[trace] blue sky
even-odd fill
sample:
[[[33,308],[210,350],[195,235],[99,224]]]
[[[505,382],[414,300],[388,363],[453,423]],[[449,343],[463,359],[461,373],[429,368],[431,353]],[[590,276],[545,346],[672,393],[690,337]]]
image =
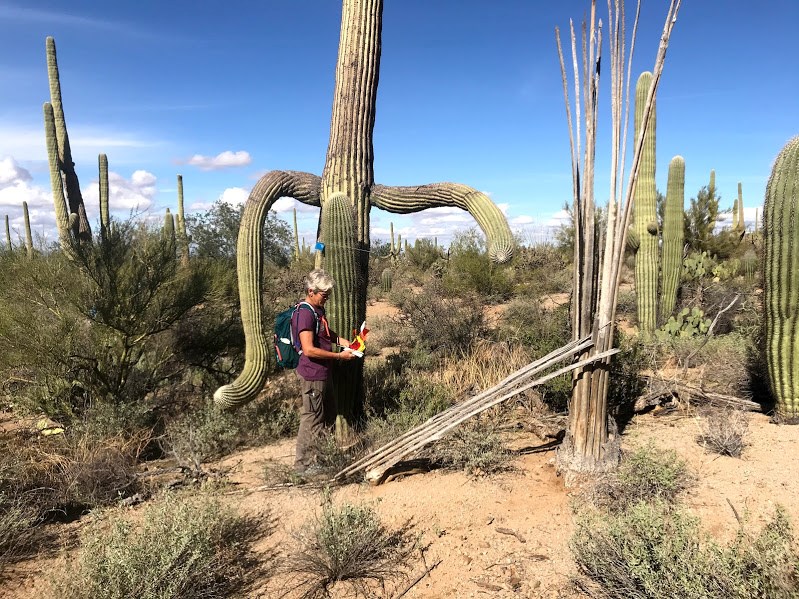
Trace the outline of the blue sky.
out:
[[[28,200],[36,233],[52,233],[52,205],[42,123],[42,103],[49,99],[45,59],[45,36],[56,38],[65,111],[78,173],[91,214],[96,215],[97,153],[107,153],[111,170],[112,208],[122,217],[135,208],[155,216],[176,204],[176,174],[183,174],[187,208],[200,211],[219,198],[240,203],[261,173],[278,168],[321,173],[328,139],[341,4],[336,0],[191,2],[180,0],[99,2],[95,0],[0,2],[0,210],[21,230],[21,201]],[[579,23],[590,5],[588,0],[537,1],[533,0],[386,0],[375,134],[375,177],[378,184],[407,185],[444,181],[462,182],[487,193],[505,212],[513,228],[532,240],[542,237],[571,193],[569,148],[553,27],[567,29],[570,17]],[[772,0],[755,4],[738,0],[685,0],[671,41],[657,102],[657,186],[665,192],[668,161],[678,153],[686,159],[686,205],[715,168],[722,207],[731,207],[741,180],[748,221],[761,204],[772,161],[787,140],[799,132],[799,80],[795,76],[795,30],[799,12],[797,0]],[[436,236],[445,244],[454,232],[472,226],[468,215],[440,209],[402,217],[372,210],[372,238],[386,238],[390,221],[405,239]],[[644,0],[632,77],[652,68],[668,0]],[[596,195],[600,202],[607,198],[608,114],[600,114]],[[309,241],[315,235],[317,210],[298,205],[301,234]],[[604,72],[600,107],[608,107],[608,70]],[[280,202],[277,207],[290,222],[293,202]],[[599,1],[599,15],[605,15],[606,3]]]

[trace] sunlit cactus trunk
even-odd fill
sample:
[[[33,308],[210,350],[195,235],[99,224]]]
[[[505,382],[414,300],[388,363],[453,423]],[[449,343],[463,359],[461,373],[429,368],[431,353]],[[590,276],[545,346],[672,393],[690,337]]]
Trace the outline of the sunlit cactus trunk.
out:
[[[393,274],[391,268],[387,268],[382,271],[381,276],[381,289],[383,293],[387,293],[391,291],[393,279]]]
[[[29,259],[32,259],[34,251],[33,247],[33,243],[29,211],[27,202],[23,200],[23,211],[24,219],[26,251]]]
[[[175,215],[175,228],[177,251],[180,257],[181,265],[185,267],[189,264],[190,254],[189,242],[185,219],[183,181],[182,174],[177,175],[177,185],[178,201],[177,212]]]
[[[298,227],[297,218],[297,212],[295,207],[293,210],[294,243],[293,258],[295,261],[300,259],[301,253],[299,239]]]
[[[75,240],[81,242],[91,242],[91,230],[87,216],[77,175],[75,171],[63,108],[60,81],[57,60],[55,42],[53,37],[46,37],[46,53],[52,110],[55,128],[55,140],[54,148],[57,153],[57,167],[59,171],[63,172],[65,192],[70,214],[77,216],[69,219],[71,231]]]
[[[791,423],[799,423],[799,218],[799,136],[794,138],[782,149],[775,162],[767,186],[764,207],[764,299],[766,338],[766,356],[771,387],[776,401],[776,411],[780,420]]]
[[[635,282],[637,305],[637,316],[639,329],[644,340],[650,338],[656,328],[657,314],[658,268],[658,254],[657,193],[655,181],[656,143],[655,135],[656,117],[654,105],[650,114],[634,195],[634,226],[639,242],[635,263]],[[652,81],[652,73],[644,72],[639,77],[636,87],[635,112],[635,138],[637,139],[641,130],[643,110]]]
[[[5,224],[6,242],[7,249],[10,253],[13,249],[11,238],[9,216],[5,214]]]
[[[176,243],[175,222],[174,217],[171,213],[169,207],[166,210],[162,232],[162,239],[167,248],[167,250],[172,256],[176,257]]]
[[[100,239],[104,243],[108,238],[110,222],[109,195],[108,161],[106,154],[100,154],[98,158],[99,182],[100,226]]]
[[[674,156],[669,166],[662,239],[662,291],[660,307],[661,322],[667,320],[675,309],[682,268],[684,235],[684,200],[685,160],[680,156]]]
[[[350,339],[352,330],[357,327],[350,324],[357,321],[357,306],[351,290],[357,288],[357,274],[355,254],[352,250],[355,237],[355,229],[352,206],[344,193],[334,193],[324,203],[321,210],[322,226],[322,238],[325,244],[324,267],[336,282],[326,309],[330,325],[338,334]],[[362,372],[362,360],[343,362],[337,361],[331,362],[331,372],[337,384],[333,386],[333,396],[336,408],[335,428],[338,439],[346,439],[349,435],[349,425],[354,419],[356,406],[354,402],[358,392],[357,388]]]

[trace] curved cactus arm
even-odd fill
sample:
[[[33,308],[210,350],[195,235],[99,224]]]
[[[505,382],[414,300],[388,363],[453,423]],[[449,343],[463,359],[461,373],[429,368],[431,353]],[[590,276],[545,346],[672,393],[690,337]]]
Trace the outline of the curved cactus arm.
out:
[[[245,365],[237,379],[230,384],[220,387],[214,394],[214,404],[223,409],[231,409],[242,405],[255,398],[265,382],[269,360],[269,350],[271,338],[264,329],[261,302],[263,282],[262,232],[268,212],[278,198],[288,196],[307,204],[320,206],[319,196],[321,179],[316,175],[292,171],[271,171],[263,176],[252,189],[246,202],[240,226],[237,248],[237,268],[242,322],[245,335]]]
[[[64,191],[64,186],[59,165],[58,151],[53,106],[49,103],[45,103],[43,107],[46,143],[50,169],[51,185],[53,192],[55,218],[62,250],[72,260],[78,259],[74,240],[72,234],[72,225],[77,219],[77,215],[72,219],[68,209]]]
[[[420,186],[389,186],[375,185],[372,190],[370,201],[372,206],[394,213],[406,214],[436,207],[457,207],[470,213],[487,237],[489,256],[493,261],[500,264],[508,262],[512,257],[515,246],[514,238],[504,215],[494,203],[484,194],[466,185],[454,183],[434,183]]]
[[[66,196],[69,202],[70,213],[77,214],[77,222],[73,217],[73,233],[79,241],[91,241],[91,230],[85,208],[78,178],[75,171],[63,108],[59,73],[54,38],[50,36],[46,38],[46,54],[51,101],[54,117],[59,167],[64,173]]]

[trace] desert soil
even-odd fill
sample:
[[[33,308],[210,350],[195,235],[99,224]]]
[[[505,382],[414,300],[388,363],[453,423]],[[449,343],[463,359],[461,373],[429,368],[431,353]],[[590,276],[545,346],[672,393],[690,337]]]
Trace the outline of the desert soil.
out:
[[[352,484],[332,488],[333,502],[365,502],[373,506],[388,525],[399,525],[412,518],[426,548],[423,559],[428,566],[439,564],[404,596],[408,598],[503,597],[560,598],[577,596],[569,584],[575,572],[568,545],[574,526],[573,506],[580,489],[566,487],[554,466],[555,449],[531,434],[518,432],[509,440],[518,452],[508,473],[476,478],[455,472],[435,471],[407,476],[379,486]],[[796,524],[799,513],[799,479],[795,474],[795,462],[799,453],[799,427],[774,425],[765,414],[748,414],[748,445],[740,459],[711,454],[696,441],[705,417],[698,411],[684,409],[636,415],[622,434],[623,450],[630,450],[651,442],[658,448],[675,450],[697,477],[696,485],[684,497],[686,505],[699,516],[708,532],[720,539],[729,539],[737,528],[736,511],[741,518],[747,513],[755,523],[772,515],[777,504],[783,505]],[[290,533],[319,511],[324,492],[318,487],[265,487],[264,466],[276,462],[289,466],[293,460],[293,440],[286,440],[272,445],[247,449],[208,467],[228,470],[229,490],[224,498],[244,514],[267,511],[278,520],[275,532],[261,543],[261,549],[275,549],[285,555],[293,543]],[[46,581],[53,568],[63,568],[63,558],[42,559],[19,565],[0,586],[0,596],[27,599],[46,596]],[[253,597],[282,597],[286,582],[278,578],[263,583]],[[408,581],[396,584],[388,596],[393,597]],[[75,524],[64,528],[64,535],[75,535]],[[411,577],[425,570],[420,561]]]

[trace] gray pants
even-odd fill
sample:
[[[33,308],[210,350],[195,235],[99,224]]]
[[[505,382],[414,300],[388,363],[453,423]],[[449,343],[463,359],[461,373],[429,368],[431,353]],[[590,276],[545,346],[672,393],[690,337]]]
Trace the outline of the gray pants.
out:
[[[298,375],[301,387],[301,396],[297,402],[300,419],[296,445],[296,451],[295,470],[302,471],[311,465],[316,459],[315,446],[324,431],[325,425],[324,414],[330,388],[328,381],[307,381]]]

